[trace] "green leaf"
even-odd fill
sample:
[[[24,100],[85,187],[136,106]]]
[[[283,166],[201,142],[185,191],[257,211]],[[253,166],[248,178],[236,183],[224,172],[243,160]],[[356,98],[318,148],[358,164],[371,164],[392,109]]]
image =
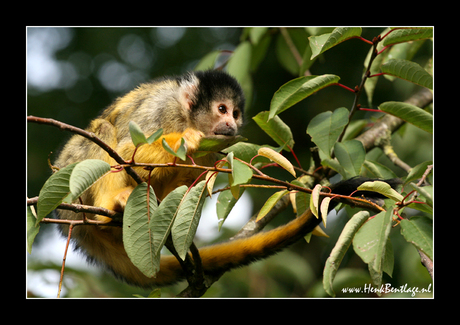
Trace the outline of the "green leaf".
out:
[[[433,261],[433,226],[432,222],[429,218],[423,217],[413,217],[409,220],[407,219],[403,219],[400,224],[401,228],[401,233],[408,242],[411,243],[426,254]]]
[[[341,143],[337,142],[334,147],[334,152],[336,156],[338,161],[343,169],[346,175],[343,175],[346,179],[356,176],[360,174],[363,164],[365,160],[365,150],[361,141],[355,140],[349,140]]]
[[[231,192],[232,191],[224,191],[219,194],[216,205],[216,208],[217,216],[219,220],[219,231],[228,216],[236,203],[237,203],[238,199],[235,198]],[[242,193],[244,192],[245,188],[243,188],[241,194],[237,198],[241,197]]]
[[[368,182],[365,182],[356,189],[366,191],[371,191],[379,193],[395,201],[396,202],[400,202],[403,200],[403,196],[391,187],[388,183],[381,181],[372,181]]]
[[[323,286],[326,292],[331,296],[335,296],[332,286],[335,276],[343,258],[348,249],[351,244],[352,240],[356,233],[363,224],[369,217],[369,212],[365,211],[361,211],[354,215],[347,223],[344,227],[335,245],[326,261],[323,273]]]
[[[123,221],[123,240],[125,251],[132,262],[142,273],[148,277],[153,277],[158,271],[160,266],[158,260],[154,258],[154,247],[153,238],[149,224],[152,216],[157,208],[157,202],[155,194],[152,187],[147,185],[145,182],[138,185],[133,191],[128,199],[124,212]]]
[[[201,215],[202,208],[204,204],[206,196],[206,181],[201,181],[189,191],[179,207],[171,232],[174,246],[180,258],[184,261],[189,248],[192,244]]]
[[[329,158],[331,158],[331,149],[337,141],[348,121],[349,111],[343,107],[337,109],[333,112],[329,111],[318,114],[311,120],[307,128],[307,132],[312,138],[312,140],[325,155]]]
[[[384,63],[392,59],[398,59],[411,60],[424,43],[427,40],[417,40],[419,41],[414,41],[401,43],[397,44],[391,46],[390,49],[385,51],[386,55],[382,58],[381,63]],[[383,76],[388,80],[393,81],[395,77],[387,74]],[[375,66],[376,64],[375,70],[379,70],[381,65],[374,61]],[[371,71],[371,75],[381,71]],[[432,70],[431,72],[427,70],[432,75]]]
[[[265,34],[268,29],[268,27],[251,27],[249,33],[249,34],[251,41],[254,45],[258,44],[261,39]]]
[[[251,102],[253,84],[252,83],[252,79],[250,74],[252,51],[252,47],[249,41],[244,41],[237,46],[227,64],[227,72],[235,78],[240,84],[242,88],[246,98],[246,105]]]
[[[310,193],[300,192],[301,191],[297,192],[295,198],[296,210],[296,216],[298,217],[302,215],[309,207],[311,197]],[[306,185],[299,181],[295,180],[294,179],[291,183],[298,186],[305,187],[305,186]]]
[[[354,237],[353,242],[353,248],[356,253],[368,266],[373,283],[376,287],[380,287],[382,279],[383,271],[391,275],[393,267],[392,258],[393,260],[393,255],[385,253],[387,249],[391,252],[393,248],[389,248],[389,241],[388,237],[391,229],[391,222],[393,213],[393,209],[388,209],[385,213],[385,211],[378,214],[364,224],[358,231]]]
[[[433,77],[422,67],[418,64],[414,62],[406,60],[400,59],[392,59],[381,65],[381,71],[385,73],[408,81],[421,86],[431,89],[433,89]]]
[[[269,119],[269,111],[263,111],[256,115],[253,119],[261,129],[265,131],[278,145],[282,146],[285,150],[290,152],[294,145],[294,141],[293,136],[291,130],[288,125],[283,122],[279,116],[275,116],[271,119]]]
[[[232,146],[222,150],[222,152],[226,154],[231,153],[232,153],[237,157],[247,162],[249,162],[253,157],[257,155],[258,151],[262,146],[251,143],[241,142],[233,145]],[[268,161],[266,158],[260,158],[261,159]],[[254,161],[256,161],[258,158],[255,158]]]
[[[163,133],[163,129],[161,128],[160,128],[150,136],[147,139],[147,143],[150,144],[151,144],[159,139]]]
[[[214,67],[218,57],[220,56],[221,52],[220,50],[216,50],[209,53],[204,56],[198,63],[193,70],[198,71],[203,71],[211,69],[215,68]]]
[[[144,134],[139,126],[136,122],[132,121],[130,121],[129,124],[129,129],[132,141],[133,141],[133,143],[136,147],[143,144],[147,143],[147,140]]]
[[[253,173],[252,169],[240,161],[235,159],[233,161],[232,170],[233,182],[229,185],[234,186],[249,183],[253,175]]]
[[[325,34],[318,36],[311,36],[309,37],[312,54],[311,59],[315,58],[318,55],[348,39],[358,37],[361,35],[362,29],[359,27],[340,27],[335,29],[330,33]]]
[[[261,209],[258,214],[257,219],[256,217],[256,222],[260,220],[266,216],[266,215],[275,205],[283,196],[289,193],[289,191],[287,190],[283,190],[275,193],[266,201]]]
[[[397,176],[393,171],[386,166],[378,162],[366,159],[363,165],[363,171],[365,171],[364,176],[366,176],[370,178],[387,179],[396,178]]]
[[[153,253],[153,257],[155,260],[155,265],[159,265],[161,256],[161,250],[165,243],[169,235],[179,207],[188,188],[188,187],[184,185],[177,188],[166,196],[155,211],[149,223],[149,227],[152,237]]]
[[[419,206],[413,208],[415,208],[433,214],[432,208],[433,206],[433,187],[432,185],[428,186],[417,186],[417,184],[411,182],[411,183],[407,184],[414,190],[416,190],[419,196],[417,200],[418,201],[425,201],[426,204],[422,204],[414,203],[408,206],[412,208],[414,204]],[[419,209],[421,205],[422,209]],[[411,189],[406,189],[409,190]]]
[[[70,177],[69,183],[69,187],[72,194],[73,199],[80,197],[85,191],[97,181],[111,171],[110,165],[108,163],[101,160],[93,159],[89,159],[81,162],[74,168]]]
[[[308,47],[308,35],[306,31],[302,28],[286,28],[285,30],[288,34],[290,39],[292,40],[292,44],[289,45],[287,43],[285,38],[282,33],[278,33],[275,43],[275,51],[277,59],[281,66],[293,75],[299,75],[299,63],[296,58],[292,52],[291,47],[293,45],[296,49],[300,56],[303,56],[307,51],[311,53],[311,51]]]
[[[422,109],[413,105],[402,102],[389,101],[384,103],[380,104],[379,109],[385,112],[395,116],[423,130],[433,134],[433,116],[429,113]]]
[[[234,51],[232,56],[229,60],[227,66],[227,72],[240,82],[248,78],[250,69],[251,58],[252,48],[250,41],[245,41],[240,43]]]
[[[52,175],[45,183],[39,193],[39,198],[37,204],[37,218],[36,225],[38,225],[40,221],[55,209],[58,205],[62,203],[65,198],[70,194],[69,180],[72,172],[79,162],[76,162],[65,167],[60,169],[60,170]],[[66,200],[70,203],[71,203],[71,200]]]
[[[176,152],[171,148],[164,138],[163,137],[162,142],[163,148],[169,153],[178,158],[184,161],[186,160],[186,152],[185,139],[183,138],[181,138],[181,143],[179,147]]]
[[[194,153],[194,157],[198,156],[202,156],[211,152],[219,152],[226,148],[235,144],[242,141],[247,141],[247,139],[240,135],[234,136],[222,136],[212,136],[206,137],[201,139],[199,149]]]
[[[431,38],[433,37],[433,28],[429,27],[430,28],[405,28],[392,31],[383,41],[383,45],[386,46],[395,44],[405,42],[424,39]]]
[[[326,74],[325,75],[315,76],[306,76],[294,79],[281,86],[275,93],[271,101],[269,119],[289,108],[300,101],[326,87],[337,83],[341,79],[337,75]]]
[[[414,181],[422,177],[426,170],[427,170],[428,166],[433,164],[433,160],[429,160],[421,163],[411,169],[406,177],[404,181],[404,186],[410,182]]]
[[[229,184],[231,187],[231,192],[236,200],[237,199],[239,198],[240,191],[240,187],[234,182],[233,175],[233,165],[234,161],[233,156],[234,158],[234,153],[230,151],[225,159],[227,162],[229,167],[232,171],[231,175],[229,172],[228,176]]]

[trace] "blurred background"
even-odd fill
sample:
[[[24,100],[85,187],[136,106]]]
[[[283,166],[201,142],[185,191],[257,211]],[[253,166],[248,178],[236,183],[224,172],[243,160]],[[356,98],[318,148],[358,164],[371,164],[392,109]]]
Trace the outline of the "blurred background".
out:
[[[51,118],[83,128],[117,97],[131,90],[139,84],[160,76],[181,74],[194,68],[204,56],[215,50],[233,51],[240,43],[245,32],[244,28],[197,28],[175,27],[153,28],[96,28],[28,27],[27,35],[27,115]],[[206,297],[312,297],[325,295],[321,285],[323,265],[348,217],[342,215],[326,231],[332,238],[314,237],[310,243],[300,242],[272,258],[227,273],[206,293]],[[269,110],[272,94],[283,84],[299,75],[289,64],[290,57],[278,28],[272,28],[266,44],[267,48],[256,68],[252,69],[249,101],[246,110],[246,127],[242,133],[251,143],[277,145],[250,119],[259,112]],[[59,237],[53,225],[42,225],[31,254],[28,258],[27,288],[30,296],[56,297],[65,240]],[[291,128],[296,142],[295,151],[304,168],[308,169],[311,143],[305,130],[311,118],[321,112],[351,106],[354,95],[338,87],[329,87],[308,98],[279,116]],[[121,284],[99,269],[87,265],[77,252],[68,251],[63,295],[69,297],[129,297],[133,294],[147,295],[148,291]],[[72,134],[45,125],[27,124],[27,197],[35,197],[51,173],[47,159],[55,160],[56,154]],[[314,75],[329,73],[339,75],[342,83],[352,88],[360,82],[369,45],[359,40],[349,40],[322,55],[309,70]],[[217,219],[212,202],[207,203],[197,236],[198,246],[227,238],[241,227],[250,216],[258,211],[264,202],[274,192],[248,189],[235,210],[228,218],[221,233],[217,231]],[[415,249],[401,238],[398,228],[391,238],[395,253],[395,268],[392,279],[384,274],[384,281],[395,286],[405,284],[427,288],[431,280]],[[401,134],[394,137],[395,150],[401,159],[412,166],[432,158],[432,137],[409,125]],[[367,266],[350,249],[344,261],[335,281],[358,286],[370,282]],[[389,100],[405,100],[418,88],[412,84],[398,79],[392,82],[380,77],[373,100],[374,106]],[[289,33],[302,52],[309,34],[330,32],[331,28],[288,28]],[[423,65],[432,54],[432,42],[424,42],[413,60]],[[287,222],[295,215],[288,209],[275,219],[271,227]],[[385,28],[364,28],[362,36],[370,40]],[[182,283],[173,287],[162,289],[162,296],[177,294],[186,285]],[[398,175],[405,175],[382,156],[378,160],[388,166]],[[282,171],[273,170],[273,177],[289,177]],[[371,118],[374,113],[360,112],[357,118]],[[365,93],[360,102],[367,106]]]

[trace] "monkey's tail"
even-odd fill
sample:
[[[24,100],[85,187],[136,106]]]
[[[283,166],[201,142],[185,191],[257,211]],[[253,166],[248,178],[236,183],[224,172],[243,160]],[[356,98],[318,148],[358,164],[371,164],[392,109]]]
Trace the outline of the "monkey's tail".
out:
[[[204,272],[209,275],[218,274],[223,271],[246,265],[254,261],[265,258],[276,253],[297,241],[310,232],[321,222],[321,219],[316,218],[309,209],[305,213],[285,225],[266,232],[262,232],[247,238],[237,239],[222,243],[202,248],[199,251],[202,261]],[[173,283],[184,278],[182,268],[174,256],[162,256],[160,270],[155,281],[155,285],[159,286]],[[349,195],[362,183],[371,179],[362,177],[358,177],[335,184],[332,188],[333,193],[345,195]],[[382,197],[378,194],[373,192],[362,192],[357,195],[364,195],[370,198]],[[395,188],[401,181],[397,179],[384,180]],[[335,205],[332,201],[328,209],[333,209]]]
[[[308,209],[304,214],[285,225],[269,231],[260,233],[247,238],[237,239],[199,249],[200,256],[205,274],[212,275],[238,267],[246,265],[254,261],[265,258],[276,253],[291,244],[295,242],[305,235],[310,232],[319,224],[321,220],[316,218]],[[161,260],[160,269],[156,277],[152,281],[157,286],[168,285],[183,279],[184,275],[181,267],[177,260],[174,256],[162,256]]]

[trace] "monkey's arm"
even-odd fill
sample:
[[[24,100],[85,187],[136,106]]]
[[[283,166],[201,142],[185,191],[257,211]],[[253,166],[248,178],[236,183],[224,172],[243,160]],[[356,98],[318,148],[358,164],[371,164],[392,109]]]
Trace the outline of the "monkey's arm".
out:
[[[175,132],[164,135],[159,139],[151,144],[146,144],[139,147],[136,152],[134,158],[136,162],[159,164],[174,163],[175,157],[164,149],[162,144],[163,138],[175,152],[180,147],[182,137],[186,140],[187,154],[189,155],[198,149],[203,133],[192,128],[188,128],[183,132]],[[150,180],[158,198],[161,200],[170,192],[180,185],[191,185],[198,175],[197,171],[193,171],[176,168],[155,168],[150,174]],[[111,204],[125,208],[126,200],[136,185],[131,181],[130,184],[118,184],[108,187],[113,190],[107,190],[105,195],[108,199],[113,198],[116,200]],[[119,146],[117,150],[124,159],[128,160],[132,158],[135,148],[133,143],[130,141]],[[136,172],[147,182],[149,171],[141,167],[135,167]],[[188,158],[185,163],[192,163]],[[102,207],[110,208],[107,205]]]

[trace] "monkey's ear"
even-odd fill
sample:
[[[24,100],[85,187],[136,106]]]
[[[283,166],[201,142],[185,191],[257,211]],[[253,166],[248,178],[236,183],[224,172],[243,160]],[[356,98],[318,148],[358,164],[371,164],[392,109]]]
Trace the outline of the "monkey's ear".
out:
[[[196,101],[196,98],[197,86],[191,82],[186,82],[181,85],[180,90],[179,96],[179,100],[182,106],[183,107],[189,110],[191,110]]]

